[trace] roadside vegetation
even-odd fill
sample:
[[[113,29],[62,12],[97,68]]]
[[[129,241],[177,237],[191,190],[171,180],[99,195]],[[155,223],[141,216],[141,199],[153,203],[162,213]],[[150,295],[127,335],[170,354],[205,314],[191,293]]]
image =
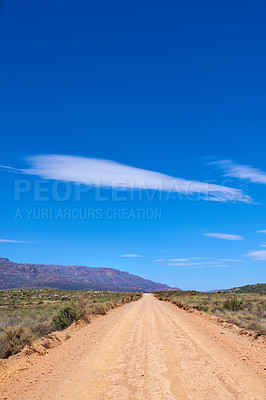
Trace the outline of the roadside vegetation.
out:
[[[74,291],[50,289],[16,289],[0,291],[0,358],[6,358],[17,353],[22,350],[25,345],[29,345],[36,339],[43,337],[56,330],[62,330],[68,327],[75,321],[82,320],[89,324],[90,316],[94,314],[105,315],[111,309],[141,298],[142,293],[103,292],[89,291]]]
[[[219,292],[211,293],[205,293],[193,291],[160,291],[153,294],[160,300],[169,301],[181,308],[188,309],[191,307],[198,310],[203,311],[209,314],[213,314],[230,323],[232,323],[244,329],[254,330],[259,335],[266,335],[266,293],[243,293],[239,294]]]

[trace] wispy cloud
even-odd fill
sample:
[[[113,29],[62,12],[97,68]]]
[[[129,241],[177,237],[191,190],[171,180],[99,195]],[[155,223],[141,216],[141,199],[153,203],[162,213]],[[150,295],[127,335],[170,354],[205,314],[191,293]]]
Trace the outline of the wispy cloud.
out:
[[[8,169],[13,172],[19,172],[24,174],[35,175],[45,179],[50,179],[87,185],[95,187],[134,189],[148,189],[188,195],[193,195],[198,194],[202,199],[223,202],[236,202],[236,201],[249,203],[253,200],[239,189],[197,181],[193,181],[167,175],[157,172],[133,167],[106,160],[64,155],[37,155],[26,158],[29,168],[25,169],[18,169],[11,167],[3,166],[3,168]]]
[[[14,243],[29,244],[35,244],[35,242],[26,241],[16,240],[4,239],[0,239],[0,242],[3,243]]]
[[[242,240],[245,238],[242,236],[230,234],[216,233],[203,233],[204,236],[220,239],[235,241]]]
[[[212,265],[221,264],[221,262],[219,261],[212,261],[204,262],[198,261],[200,262],[185,262],[171,263],[167,265],[172,266],[188,266],[205,265]]]
[[[185,266],[197,268],[218,267],[227,267],[227,265],[225,264],[221,264],[221,262],[198,262],[192,263],[188,262],[190,263],[170,263],[166,265],[171,266]]]
[[[263,171],[257,168],[256,168],[246,165],[237,164],[230,160],[219,160],[221,161],[217,161],[209,163],[209,165],[215,165],[217,166],[224,171],[224,176],[228,176],[237,178],[241,179],[245,179],[251,182],[266,184],[266,172]]]
[[[253,260],[264,261],[266,260],[266,250],[260,250],[256,251],[251,251],[246,254],[246,256],[247,256],[253,259]]]
[[[266,234],[266,230],[260,230],[255,233],[261,233]]]
[[[208,257],[190,257],[186,258],[175,258],[161,259],[157,259],[153,261],[160,262],[187,262],[191,260],[209,260],[212,258]]]
[[[141,255],[135,254],[122,254],[118,256],[120,257],[135,258],[143,257]]]
[[[208,257],[190,257],[186,258],[166,259],[160,259],[154,260],[158,262],[163,262],[167,263],[168,266],[181,266],[196,267],[201,268],[209,266],[218,267],[225,267],[229,266],[222,263],[233,262],[241,262],[241,260],[237,259],[228,258],[228,259],[215,259]],[[213,261],[208,261],[211,260]]]
[[[214,268],[228,268],[228,265],[224,264],[219,264],[210,266],[203,265],[199,265],[196,267],[194,268],[202,269],[200,268],[205,268],[209,267]]]

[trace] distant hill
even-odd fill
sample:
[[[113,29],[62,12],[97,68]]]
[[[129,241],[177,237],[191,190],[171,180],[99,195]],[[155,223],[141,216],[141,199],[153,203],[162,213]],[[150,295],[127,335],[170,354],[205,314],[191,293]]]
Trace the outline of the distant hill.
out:
[[[47,265],[37,264],[26,264],[11,262],[9,259],[0,257],[0,290],[25,287],[47,287],[60,289],[77,290],[99,290],[122,291],[135,291],[150,292],[160,290],[168,290],[171,288],[164,284],[154,282],[126,272],[111,268],[96,267],[78,266]]]
[[[259,284],[240,286],[242,287],[237,287],[230,289],[222,290],[222,292],[242,293],[266,293],[266,284],[264,283],[257,283]]]

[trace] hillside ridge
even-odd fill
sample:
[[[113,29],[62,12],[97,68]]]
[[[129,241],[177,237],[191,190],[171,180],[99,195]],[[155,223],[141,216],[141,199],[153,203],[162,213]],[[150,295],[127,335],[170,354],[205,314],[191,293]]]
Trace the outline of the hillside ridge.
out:
[[[22,263],[13,262],[6,258],[0,257],[0,290],[25,287],[47,287],[60,289],[79,290],[101,290],[124,291],[136,291],[149,292],[157,290],[168,290],[171,288],[167,285],[151,281],[125,271],[121,271],[115,268],[101,267],[94,267],[71,265],[54,265]]]

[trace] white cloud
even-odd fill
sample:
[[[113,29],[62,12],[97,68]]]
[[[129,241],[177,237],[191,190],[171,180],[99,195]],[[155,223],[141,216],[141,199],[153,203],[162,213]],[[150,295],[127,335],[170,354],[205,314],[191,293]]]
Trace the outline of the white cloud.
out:
[[[165,259],[157,259],[153,261],[160,262],[186,262],[186,265],[188,261],[193,260],[209,260],[212,258],[206,257],[190,257],[188,258],[181,258]]]
[[[208,262],[202,263],[198,262],[200,263],[170,263],[166,265],[171,266],[185,266],[197,268],[218,267],[217,268],[223,267],[227,267],[227,265],[219,263],[220,262]]]
[[[260,231],[256,231],[256,233],[261,233],[266,234],[266,230],[258,230]]]
[[[25,241],[16,240],[4,239],[0,239],[0,242],[3,243],[14,243],[29,244],[35,244],[35,242]]]
[[[266,250],[260,250],[256,251],[251,251],[245,255],[247,256],[253,259],[253,260],[264,261],[266,260]]]
[[[245,238],[242,236],[229,234],[215,233],[205,233],[202,235],[209,237],[220,239],[236,241],[238,240],[242,240]]]
[[[228,266],[229,265],[222,264],[218,264],[216,265],[208,266],[202,265],[204,266],[200,266],[194,267],[199,269],[208,267],[217,268],[227,268]]]
[[[266,244],[261,244],[258,246],[262,247],[266,247]]]
[[[163,260],[159,260],[162,261],[168,262],[167,266],[202,266],[200,267],[207,266],[216,266],[220,265],[225,262],[241,262],[241,260],[237,259],[218,259],[215,261],[204,261],[207,260],[213,260],[212,258],[206,257],[192,257],[188,258],[171,259]],[[197,261],[190,262],[193,260],[199,260]]]
[[[211,265],[215,266],[217,264],[221,264],[221,262],[219,261],[212,261],[210,262],[185,262],[171,263],[167,265],[170,266],[196,266],[203,265],[201,266],[206,265]]]
[[[224,172],[224,176],[228,176],[237,178],[242,179],[246,179],[252,182],[264,184],[266,184],[266,172],[263,171],[257,168],[252,167],[245,165],[237,164],[230,160],[220,160],[222,161],[218,161],[209,163],[209,165],[215,165],[222,169],[225,173]]]
[[[141,169],[117,163],[112,161],[74,156],[62,155],[38,155],[25,158],[30,166],[28,169],[17,169],[10,167],[3,167],[15,172],[19,172],[24,174],[35,175],[45,179],[51,179],[98,187],[133,189],[151,189],[161,191],[191,195],[199,194],[202,199],[223,202],[234,202],[238,201],[242,202],[251,203],[252,199],[246,195],[239,189],[233,188],[202,182],[186,180],[181,178],[169,176],[158,172]]]
[[[123,254],[118,256],[121,257],[134,258],[143,257],[141,255],[133,254]]]

